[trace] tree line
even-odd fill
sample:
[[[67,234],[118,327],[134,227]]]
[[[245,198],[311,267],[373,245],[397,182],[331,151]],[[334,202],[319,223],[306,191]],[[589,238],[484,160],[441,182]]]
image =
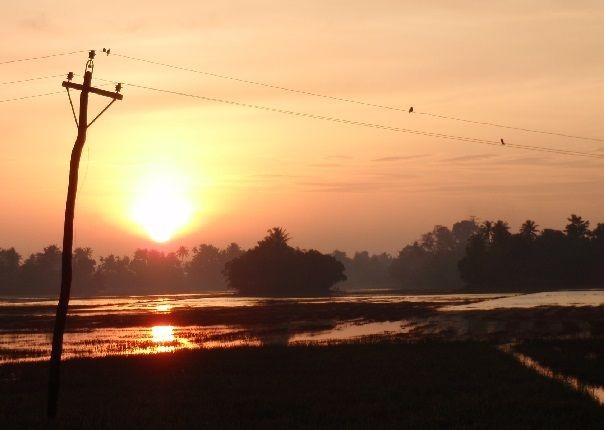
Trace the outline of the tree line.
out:
[[[545,288],[602,286],[604,279],[604,223],[599,223],[590,230],[590,222],[574,214],[568,218],[564,230],[546,229],[541,230],[535,221],[529,219],[521,225],[517,233],[511,233],[508,223],[500,220],[495,222],[487,221],[481,224],[479,231],[472,235],[468,242],[465,255],[459,262],[460,278],[469,285],[496,290],[537,290]]]
[[[175,252],[166,252],[150,249],[137,249],[132,256],[121,256],[112,254],[95,259],[91,248],[75,248],[73,255],[73,271],[72,294],[76,296],[157,294],[220,290],[226,289],[226,283],[221,273],[226,263],[244,252],[237,244],[233,243],[223,249],[207,244],[202,244],[190,250],[182,246]],[[0,295],[37,296],[56,295],[60,284],[61,250],[55,245],[50,245],[24,259],[14,248],[0,249]]]
[[[541,229],[536,221],[530,219],[521,224],[517,232],[512,232],[509,223],[502,220],[478,222],[474,219],[459,221],[450,228],[439,225],[412,244],[405,246],[393,260],[388,273],[405,289],[428,290],[516,291],[532,291],[565,288],[601,287],[604,280],[604,223],[598,223],[590,230],[590,222],[573,213],[567,219],[563,230],[547,228]]]
[[[289,236],[284,229],[274,228],[253,248],[245,250],[234,242],[222,249],[210,244],[202,244],[191,249],[181,247],[175,252],[163,252],[151,249],[137,249],[132,256],[109,255],[96,259],[91,248],[76,248],[73,255],[73,294],[81,296],[182,293],[233,289],[241,294],[254,295],[314,295],[327,294],[336,286],[341,289],[399,288],[413,291],[458,290],[468,287],[474,290],[532,290],[562,287],[603,285],[604,277],[604,223],[599,223],[591,230],[589,221],[572,214],[563,230],[541,229],[535,221],[527,219],[514,234],[507,222],[500,220],[479,222],[474,218],[453,223],[451,228],[439,224],[412,243],[403,247],[396,257],[386,253],[376,254],[361,250],[350,257],[344,252],[337,250],[328,255],[312,250],[303,250],[289,246]],[[14,248],[0,249],[0,295],[34,296],[39,295],[56,295],[60,281],[61,249],[51,245],[24,259]]]
[[[225,290],[229,288],[243,295],[261,296],[322,295],[328,294],[333,285],[346,279],[343,265],[333,257],[314,250],[303,250],[289,246],[289,236],[283,228],[273,228],[256,246],[246,251],[234,242],[222,249],[210,244],[202,244],[191,249],[181,247],[175,252],[166,252],[150,249],[137,249],[132,256],[120,256],[112,254],[95,259],[91,248],[76,248],[73,253],[73,271],[72,292],[74,296],[165,294]],[[60,284],[61,250],[55,245],[50,245],[24,259],[14,248],[0,249],[0,295],[33,296],[56,296]]]

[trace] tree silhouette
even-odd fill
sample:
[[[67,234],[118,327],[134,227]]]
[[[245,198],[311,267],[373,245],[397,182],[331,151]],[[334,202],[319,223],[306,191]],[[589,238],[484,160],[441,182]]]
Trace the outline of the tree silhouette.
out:
[[[130,268],[134,274],[134,282],[133,287],[137,293],[144,294],[150,291],[154,293],[174,293],[183,292],[185,283],[184,274],[179,260],[175,253],[166,253],[151,249],[137,249],[130,263]]]
[[[56,287],[60,282],[61,256],[62,256],[61,249],[55,245],[51,245],[44,248],[42,252],[32,254],[26,259],[21,267],[21,294],[27,294],[50,295],[55,294]]]
[[[93,252],[91,248],[76,248],[73,253],[72,262],[73,260],[73,291],[74,295],[84,295],[89,296],[95,294],[95,286],[94,279],[96,263],[92,256]]]
[[[225,249],[221,251],[221,255],[222,255],[225,262],[229,261],[239,256],[243,253],[243,251],[237,243],[231,242]]]
[[[96,261],[90,248],[76,248],[73,253],[73,287],[75,295],[157,294],[235,289],[241,294],[279,296],[328,294],[336,283],[347,289],[389,288],[455,290],[466,285],[473,289],[489,291],[526,291],[558,288],[601,286],[604,281],[604,223],[598,223],[590,230],[590,222],[573,213],[568,219],[564,230],[540,229],[536,222],[530,219],[523,222],[517,233],[512,233],[507,222],[486,220],[479,226],[474,219],[458,221],[450,228],[438,224],[415,242],[402,248],[395,259],[387,253],[371,254],[366,251],[355,252],[351,257],[339,250],[327,256],[313,250],[307,251],[291,247],[289,234],[283,228],[275,227],[253,248],[245,252],[235,242],[222,249],[210,244],[200,244],[189,251],[184,246],[168,253],[146,249],[137,249],[132,257],[109,254]],[[53,294],[53,285],[60,281],[61,251],[56,245],[50,245],[23,260],[14,248],[0,248],[0,295],[47,296]]]
[[[538,226],[535,221],[530,220],[526,220],[521,226],[519,232],[520,237],[530,242],[534,242],[537,237],[538,233],[539,233]]]
[[[391,255],[386,253],[376,254],[371,255],[369,252],[365,251],[356,252],[352,258],[348,257],[346,253],[341,251],[335,250],[330,255],[344,265],[347,280],[341,284],[341,289],[377,289],[392,288],[396,287],[396,281],[392,276],[389,270],[393,260]]]
[[[286,230],[280,227],[273,227],[267,231],[267,236],[257,244],[262,247],[266,247],[285,248],[290,239],[290,237]]]
[[[287,245],[290,238],[285,230],[279,227],[269,229],[266,236],[256,246],[226,264],[224,272],[227,278],[229,286],[242,295],[257,296],[316,296],[329,294],[331,288],[335,283],[346,280],[344,273],[344,266],[332,256],[322,254],[315,250],[304,251]]]
[[[186,272],[190,287],[196,290],[223,290],[227,289],[227,284],[223,272],[226,263],[241,255],[243,251],[237,243],[231,243],[224,249],[220,249],[214,245],[204,244],[194,247],[192,257],[186,266]]]
[[[492,242],[494,246],[499,247],[505,246],[511,237],[510,228],[507,222],[499,220],[493,224],[491,228]]]
[[[95,273],[95,281],[101,294],[110,295],[118,295],[123,294],[129,291],[135,283],[135,274],[130,268],[130,258],[126,256],[121,257],[112,254],[100,258],[100,263]]]
[[[176,256],[178,257],[181,262],[183,262],[187,259],[189,255],[189,251],[186,247],[182,246],[180,246],[176,252]]]
[[[563,231],[548,229],[539,232],[537,223],[529,219],[522,224],[517,234],[511,234],[505,222],[485,222],[481,227],[481,232],[469,240],[465,256],[459,262],[460,275],[470,286],[499,290],[510,289],[522,291],[560,287],[579,287],[589,285],[597,286],[604,278],[604,226],[599,223],[593,231],[589,231],[589,222],[574,214],[567,219],[568,223]]]
[[[454,289],[463,287],[458,270],[458,262],[464,255],[468,239],[480,230],[474,218],[455,223],[451,230],[446,226],[436,225],[431,232],[423,234],[420,240],[404,247],[392,262],[390,272],[393,278],[397,279],[401,287],[407,289]],[[491,230],[491,222],[487,225]]]
[[[19,294],[19,273],[21,257],[14,248],[4,249],[0,247],[0,294]]]
[[[493,227],[494,223],[491,221],[486,220],[480,227],[481,232],[484,237],[488,242],[492,242],[493,238]]]
[[[475,218],[464,220],[454,223],[451,230],[454,238],[457,250],[464,249],[467,244],[470,237],[477,233],[479,228]]]
[[[589,233],[589,221],[583,220],[582,217],[573,214],[567,219],[568,223],[565,228],[565,233],[569,238],[577,240],[586,239]]]

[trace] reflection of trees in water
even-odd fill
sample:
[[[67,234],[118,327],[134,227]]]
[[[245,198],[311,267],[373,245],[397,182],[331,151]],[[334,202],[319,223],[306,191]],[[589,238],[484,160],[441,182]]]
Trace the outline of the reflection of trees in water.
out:
[[[258,332],[256,337],[258,338],[263,346],[278,345],[286,346],[288,343],[290,338],[293,334],[289,330],[285,329],[281,329],[279,330],[262,330]]]

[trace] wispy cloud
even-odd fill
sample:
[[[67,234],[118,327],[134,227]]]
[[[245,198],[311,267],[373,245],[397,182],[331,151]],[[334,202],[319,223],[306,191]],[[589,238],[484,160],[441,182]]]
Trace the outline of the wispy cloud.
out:
[[[314,163],[307,166],[312,167],[331,168],[340,167],[343,165],[336,163]]]
[[[303,178],[308,176],[303,175],[281,174],[276,174],[266,173],[264,174],[253,174],[246,176],[250,179],[255,180],[262,180],[283,179],[298,179]]]
[[[580,180],[566,180],[553,183],[547,182],[518,183],[470,182],[455,184],[445,184],[431,185],[421,189],[426,192],[467,193],[475,194],[476,193],[505,194],[526,195],[560,195],[560,193],[571,193],[583,190],[588,193],[595,188],[601,187],[604,182],[604,178],[586,181]]]
[[[340,181],[325,181],[323,182],[300,182],[297,184],[307,191],[314,192],[323,192],[346,193],[370,192],[383,189],[387,184],[382,182],[372,181],[360,181],[356,182]]]
[[[479,154],[455,157],[442,160],[444,162],[462,162],[473,161],[491,159],[498,156],[498,155],[487,153],[483,154]]]
[[[353,158],[352,156],[346,155],[333,155],[329,156],[326,156],[325,159],[328,160],[352,160]]]
[[[377,158],[372,160],[374,162],[391,162],[409,160],[423,158],[428,157],[428,154],[416,154],[418,155],[400,156],[389,156]]]
[[[407,181],[402,181],[399,179],[406,179],[406,177],[395,177],[391,178],[383,177],[369,177],[369,178],[352,181],[341,180],[325,181],[309,181],[297,182],[296,185],[300,186],[304,191],[315,192],[355,193],[387,191],[398,191],[415,189],[416,187],[414,183]]]
[[[27,29],[38,31],[49,31],[51,28],[51,24],[47,14],[43,13],[39,13],[32,15],[22,19],[20,21],[21,26]]]

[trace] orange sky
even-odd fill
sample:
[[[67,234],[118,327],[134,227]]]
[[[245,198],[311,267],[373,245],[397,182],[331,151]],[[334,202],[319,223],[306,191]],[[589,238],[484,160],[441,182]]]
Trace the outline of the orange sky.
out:
[[[82,160],[76,220],[76,246],[92,246],[98,255],[111,251],[123,253],[154,244],[132,216],[133,205],[155,182],[169,178],[193,212],[193,221],[162,249],[208,242],[221,246],[233,240],[250,247],[270,226],[281,225],[290,230],[295,245],[329,251],[334,249],[394,252],[437,224],[448,224],[471,215],[484,219],[503,218],[515,228],[528,217],[542,226],[560,228],[570,212],[604,223],[604,161],[524,151],[327,122],[157,93],[125,86],[124,101],[116,104],[90,130]],[[604,4],[600,2],[532,1],[495,2],[471,1],[393,1],[346,1],[175,2],[153,1],[105,2],[82,10],[82,2],[24,1],[0,4],[0,61],[84,49],[111,48],[114,52],[246,79],[346,98],[483,121],[604,138]],[[69,153],[76,134],[66,94],[0,104],[1,153],[0,160],[0,247],[16,246],[24,255],[61,239]],[[253,104],[407,128],[553,148],[604,153],[604,142],[591,142],[474,125],[328,100],[130,61],[119,56],[97,56],[94,76]],[[0,65],[0,82],[84,70],[85,53],[38,61]],[[61,77],[0,87],[0,99],[61,90]],[[91,98],[91,113],[102,109],[105,99]]]

